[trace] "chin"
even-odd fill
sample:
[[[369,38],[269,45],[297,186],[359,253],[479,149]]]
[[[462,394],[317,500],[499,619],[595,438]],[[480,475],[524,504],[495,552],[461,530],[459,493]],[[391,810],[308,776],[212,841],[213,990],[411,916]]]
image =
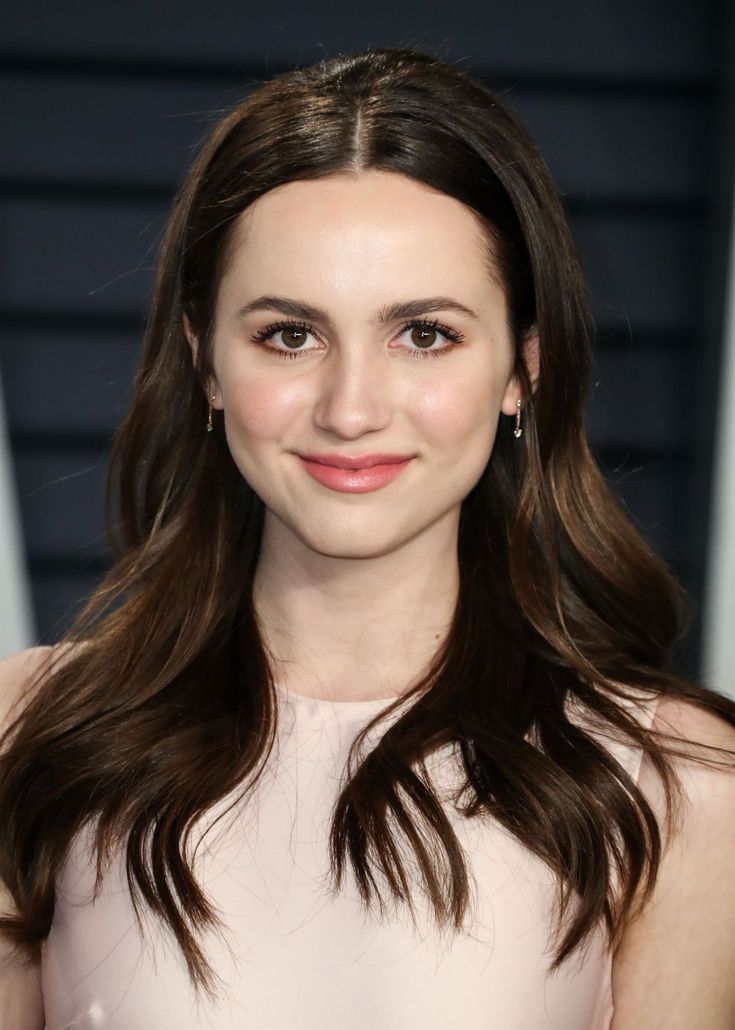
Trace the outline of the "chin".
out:
[[[397,538],[394,534],[388,537],[380,530],[386,528],[384,526],[363,532],[345,526],[340,531],[326,532],[322,526],[320,532],[311,536],[307,533],[296,533],[304,546],[326,557],[357,560],[382,557],[398,549],[407,542],[408,537]]]

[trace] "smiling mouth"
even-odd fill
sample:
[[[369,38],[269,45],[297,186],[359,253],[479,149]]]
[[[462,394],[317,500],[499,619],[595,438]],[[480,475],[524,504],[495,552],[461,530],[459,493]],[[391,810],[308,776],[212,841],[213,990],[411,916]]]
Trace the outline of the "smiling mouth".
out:
[[[365,493],[380,489],[394,480],[412,460],[411,458],[380,463],[365,467],[340,468],[334,465],[317,461],[298,455],[309,474],[324,486],[341,492],[356,493]]]
[[[386,465],[401,464],[411,459],[412,455],[380,454],[350,457],[336,454],[311,455],[303,454],[298,455],[305,461],[321,465],[346,470],[359,470]]]

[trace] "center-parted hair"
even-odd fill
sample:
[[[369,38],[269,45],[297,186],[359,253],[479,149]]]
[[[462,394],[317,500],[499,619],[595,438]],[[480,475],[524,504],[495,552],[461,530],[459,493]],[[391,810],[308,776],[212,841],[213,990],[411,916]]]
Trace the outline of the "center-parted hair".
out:
[[[4,736],[0,768],[0,876],[14,897],[19,914],[0,919],[0,931],[36,957],[52,920],[55,879],[74,835],[91,820],[97,849],[98,887],[113,849],[123,849],[135,907],[146,904],[176,935],[195,986],[213,992],[215,979],[197,937],[218,918],[192,872],[197,820],[224,796],[245,800],[273,746],[277,713],[272,669],[251,598],[265,506],[239,472],[229,451],[219,411],[211,434],[205,431],[216,300],[238,217],[258,198],[286,182],[376,170],[400,174],[456,199],[473,211],[487,240],[487,267],[503,286],[524,401],[524,436],[514,439],[512,419],[501,416],[493,452],[478,483],[462,503],[458,540],[459,590],[453,622],[424,676],[382,714],[398,712],[373,749],[356,760],[336,802],[329,843],[335,891],[350,861],[365,904],[382,903],[377,881],[411,909],[413,898],[405,857],[411,851],[439,926],[462,928],[471,891],[466,858],[425,767],[427,755],[455,742],[464,784],[453,803],[470,818],[496,820],[557,874],[556,969],[601,923],[614,944],[637,904],[651,895],[663,847],[654,813],[625,769],[568,715],[570,702],[649,755],[666,784],[671,820],[679,781],[661,736],[644,729],[621,701],[637,691],[688,698],[735,726],[734,702],[677,675],[672,656],[685,628],[686,608],[680,587],[647,545],[608,489],[586,441],[585,422],[593,329],[579,263],[556,188],[532,139],[510,107],[471,75],[426,53],[389,47],[330,59],[262,82],[212,127],[179,188],[166,226],[131,405],[113,441],[106,510],[113,567],[41,672],[26,705]],[[539,334],[540,371],[535,393],[522,359],[522,342],[533,329]],[[196,369],[183,330],[185,313],[199,341]]]

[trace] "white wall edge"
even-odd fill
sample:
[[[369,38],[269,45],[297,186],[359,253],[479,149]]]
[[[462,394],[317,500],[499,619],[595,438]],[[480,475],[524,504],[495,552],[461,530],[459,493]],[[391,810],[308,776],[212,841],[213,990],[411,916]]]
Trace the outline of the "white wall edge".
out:
[[[14,480],[5,417],[2,384],[0,380],[0,658],[32,645],[35,635],[23,539],[15,493]]]
[[[702,678],[705,684],[735,699],[735,207],[734,203],[730,239],[727,297],[719,394],[713,406],[713,415],[717,420],[715,469],[708,553],[707,583],[704,610]]]

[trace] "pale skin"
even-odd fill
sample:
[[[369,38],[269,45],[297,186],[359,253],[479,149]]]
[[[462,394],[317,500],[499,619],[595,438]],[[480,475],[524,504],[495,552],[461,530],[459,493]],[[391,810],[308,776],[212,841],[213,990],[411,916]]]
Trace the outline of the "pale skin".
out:
[[[224,419],[228,443],[239,469],[266,503],[262,556],[254,588],[255,605],[279,680],[295,692],[345,700],[396,695],[418,677],[448,628],[457,592],[456,538],[460,505],[491,455],[499,414],[514,415],[519,392],[501,287],[487,272],[477,224],[463,205],[398,176],[372,172],[286,186],[263,197],[242,220],[233,263],[219,291],[214,349],[214,380],[206,385]],[[680,763],[687,801],[682,828],[664,858],[653,900],[626,932],[612,962],[613,1030],[734,1030],[735,880],[735,775]],[[385,451],[417,456],[396,481],[370,494],[337,494],[308,477],[293,452],[330,450],[346,454]],[[427,315],[464,334],[464,343],[438,358],[409,357],[412,334],[395,322],[380,324],[377,313],[392,302],[438,296],[455,299],[476,313],[476,319],[443,309]],[[253,332],[284,316],[272,309],[236,319],[238,308],[263,295],[296,298],[322,309],[329,318],[316,322],[302,346],[315,352],[293,360],[275,357],[249,341]],[[13,962],[6,949],[0,952],[0,1030],[43,1030],[40,969]],[[686,702],[661,701],[654,729],[672,730],[687,740],[735,748],[735,731]],[[48,648],[33,648],[0,661],[0,716],[19,697]],[[663,823],[663,798],[652,769],[644,764],[638,783]],[[531,334],[523,355],[534,385],[538,376],[538,344]],[[0,888],[0,905],[12,910],[11,897]],[[197,352],[195,335],[185,325],[193,356]],[[281,333],[267,343],[285,350]],[[434,348],[447,345],[438,334]]]
[[[223,413],[228,444],[237,466],[266,505],[262,553],[254,584],[255,605],[279,680],[294,692],[345,701],[398,695],[420,676],[449,627],[458,592],[457,535],[461,502],[478,480],[491,454],[500,414],[514,415],[522,387],[516,375],[503,288],[487,269],[487,246],[473,212],[457,201],[397,174],[372,171],[288,184],[263,196],[239,220],[231,265],[219,288],[209,394]],[[349,455],[382,452],[415,456],[397,480],[371,493],[351,494],[334,491],[309,477],[295,453],[327,452]],[[302,335],[303,355],[289,360],[250,341],[252,336],[285,315],[272,305],[238,318],[239,309],[264,296],[299,300],[321,309],[325,317],[308,321],[314,331]],[[437,321],[465,337],[457,347],[436,330],[428,338],[437,356],[423,357],[405,318],[381,321],[380,312],[393,303],[439,297],[458,302],[472,315],[442,305],[421,311],[420,318]],[[523,353],[534,380],[538,369],[537,342],[530,334]],[[286,350],[282,330],[266,342],[275,349]],[[195,354],[197,340],[186,322],[187,336]]]

